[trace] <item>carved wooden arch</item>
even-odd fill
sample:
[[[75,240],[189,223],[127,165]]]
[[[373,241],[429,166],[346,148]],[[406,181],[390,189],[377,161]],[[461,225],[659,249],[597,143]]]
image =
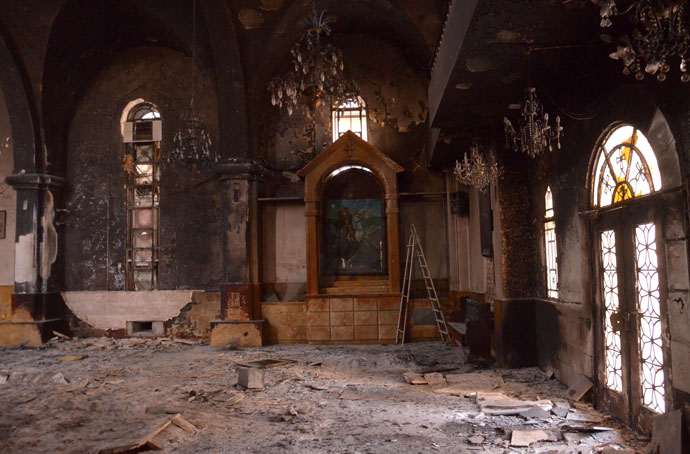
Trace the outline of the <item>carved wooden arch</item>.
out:
[[[348,131],[339,139],[306,165],[297,174],[305,179],[305,206],[307,245],[307,295],[317,295],[319,291],[319,245],[321,205],[323,192],[327,178],[337,168],[348,165],[361,165],[371,170],[380,182],[384,190],[386,219],[387,223],[389,293],[398,293],[400,286],[399,247],[398,221],[399,217],[397,179],[397,174],[404,170],[401,166],[350,131]]]

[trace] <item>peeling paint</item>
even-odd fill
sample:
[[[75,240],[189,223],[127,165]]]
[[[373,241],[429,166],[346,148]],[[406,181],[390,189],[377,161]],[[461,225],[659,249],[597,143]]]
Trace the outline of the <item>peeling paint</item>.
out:
[[[43,252],[41,255],[41,261],[39,273],[41,278],[45,281],[49,279],[51,272],[51,268],[57,257],[58,247],[58,239],[57,232],[54,225],[55,211],[54,202],[54,198],[51,191],[46,191],[46,200],[45,213],[41,220],[41,224],[43,229],[44,235],[43,241],[41,245]],[[44,282],[44,287],[48,283]],[[47,287],[43,290],[47,291]]]
[[[15,249],[15,282],[20,283],[30,283],[35,282],[36,270],[36,265],[34,252],[35,244],[35,233],[32,232],[18,237]]]

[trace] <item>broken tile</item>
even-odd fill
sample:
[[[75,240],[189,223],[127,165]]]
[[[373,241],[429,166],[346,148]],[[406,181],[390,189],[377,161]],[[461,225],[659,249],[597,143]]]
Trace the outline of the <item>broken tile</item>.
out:
[[[549,436],[545,431],[541,430],[513,430],[511,438],[510,446],[521,447],[527,447],[536,442],[548,440]]]
[[[421,374],[414,372],[404,372],[403,376],[407,383],[414,385],[424,385],[428,384],[428,381]]]
[[[483,444],[485,440],[484,437],[476,435],[469,438],[468,439],[469,443],[475,445],[479,445]]]
[[[446,384],[446,380],[443,375],[444,374],[438,373],[428,373],[424,375],[424,380],[426,380],[429,385],[433,386],[444,385]]]
[[[550,413],[542,408],[537,406],[536,406],[520,413],[519,415],[526,418],[544,419],[548,419],[550,417]]]
[[[588,391],[592,388],[593,384],[588,378],[583,375],[579,375],[573,384],[566,392],[566,396],[570,399],[576,401],[580,401]]]

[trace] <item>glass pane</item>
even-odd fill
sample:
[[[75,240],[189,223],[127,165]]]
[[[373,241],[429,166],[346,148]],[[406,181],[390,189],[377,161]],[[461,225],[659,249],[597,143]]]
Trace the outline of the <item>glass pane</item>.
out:
[[[137,185],[149,185],[153,183],[153,164],[136,164],[135,168],[136,176],[135,180]]]
[[[144,271],[136,270],[134,272],[134,284],[136,290],[152,290],[153,286],[152,284],[153,278],[152,271],[148,270]]]
[[[153,228],[154,226],[155,213],[154,209],[136,209],[132,211],[133,221],[133,228]]]
[[[618,284],[615,231],[610,230],[601,233],[602,282],[605,311],[604,309],[604,317],[605,357],[606,367],[605,371],[606,385],[609,389],[622,393],[623,388],[622,379],[622,353],[620,332],[614,331],[611,321],[611,316],[619,311]]]
[[[151,264],[152,260],[152,250],[150,249],[138,250],[140,249],[134,249],[134,266],[138,268],[139,267],[144,267],[149,268]]]
[[[153,236],[152,231],[148,230],[134,230],[133,235],[133,248],[151,248],[153,245]]]
[[[150,163],[154,160],[153,155],[153,145],[150,144],[142,145],[137,144],[135,147],[135,159],[138,164],[143,164]]]
[[[656,412],[665,413],[665,402],[663,344],[661,318],[658,261],[656,250],[656,233],[654,223],[638,225],[635,229],[635,236],[637,292],[637,306],[640,319],[638,331],[641,368],[642,405]]]
[[[639,131],[627,125],[614,129],[598,152],[596,164],[593,170],[592,202],[595,207],[599,206],[603,207],[637,197],[646,195],[661,189],[661,177],[656,157],[646,137]]]
[[[557,257],[557,250],[555,230],[555,221],[550,221],[545,223],[545,241],[546,263],[546,272],[547,294],[548,298],[558,298],[558,280]]]

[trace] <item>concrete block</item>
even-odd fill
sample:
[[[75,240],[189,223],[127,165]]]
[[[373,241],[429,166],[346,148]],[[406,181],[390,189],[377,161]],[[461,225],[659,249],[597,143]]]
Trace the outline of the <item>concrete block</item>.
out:
[[[330,326],[352,326],[354,323],[353,312],[330,312]]]
[[[690,345],[672,340],[671,345],[671,353],[673,369],[673,387],[686,393],[690,393]]]
[[[330,298],[330,310],[333,312],[338,312],[353,311],[353,298]]]
[[[216,324],[212,327],[211,340],[211,346],[217,348],[223,348],[228,346],[243,347],[262,347],[262,330],[261,325],[264,321],[243,321],[241,322],[221,322]]]
[[[399,311],[400,303],[400,297],[395,296],[391,297],[378,297],[378,311],[386,310],[390,310]]]
[[[331,332],[330,327],[321,327],[307,326],[307,339],[310,341],[326,341],[331,339]]]
[[[379,325],[378,328],[379,336],[379,340],[394,341],[396,337],[397,325]]]
[[[264,328],[264,338],[269,344],[274,343],[307,343],[307,319],[306,302],[278,302],[276,303],[261,303],[262,316],[266,321]]]
[[[0,325],[0,347],[21,345],[34,348],[42,346],[42,340],[40,330],[37,324],[28,322],[24,323],[2,322]]]
[[[377,325],[378,321],[378,315],[377,311],[364,311],[360,312],[354,312],[354,325]]]
[[[354,311],[377,311],[377,299],[374,297],[358,297],[354,299]]]
[[[331,340],[336,341],[345,341],[354,339],[354,326],[332,326],[331,329]]]
[[[355,326],[355,340],[374,340],[378,339],[378,326]]]
[[[307,308],[308,312],[329,312],[329,299],[316,298],[318,299],[308,299],[307,304]]]
[[[248,389],[264,389],[264,369],[243,367],[238,369],[238,385]]]
[[[307,312],[307,326],[330,326],[330,316],[329,312]]]
[[[393,325],[397,325],[399,316],[399,311],[378,311],[378,321],[380,325],[387,325],[391,324]]]

